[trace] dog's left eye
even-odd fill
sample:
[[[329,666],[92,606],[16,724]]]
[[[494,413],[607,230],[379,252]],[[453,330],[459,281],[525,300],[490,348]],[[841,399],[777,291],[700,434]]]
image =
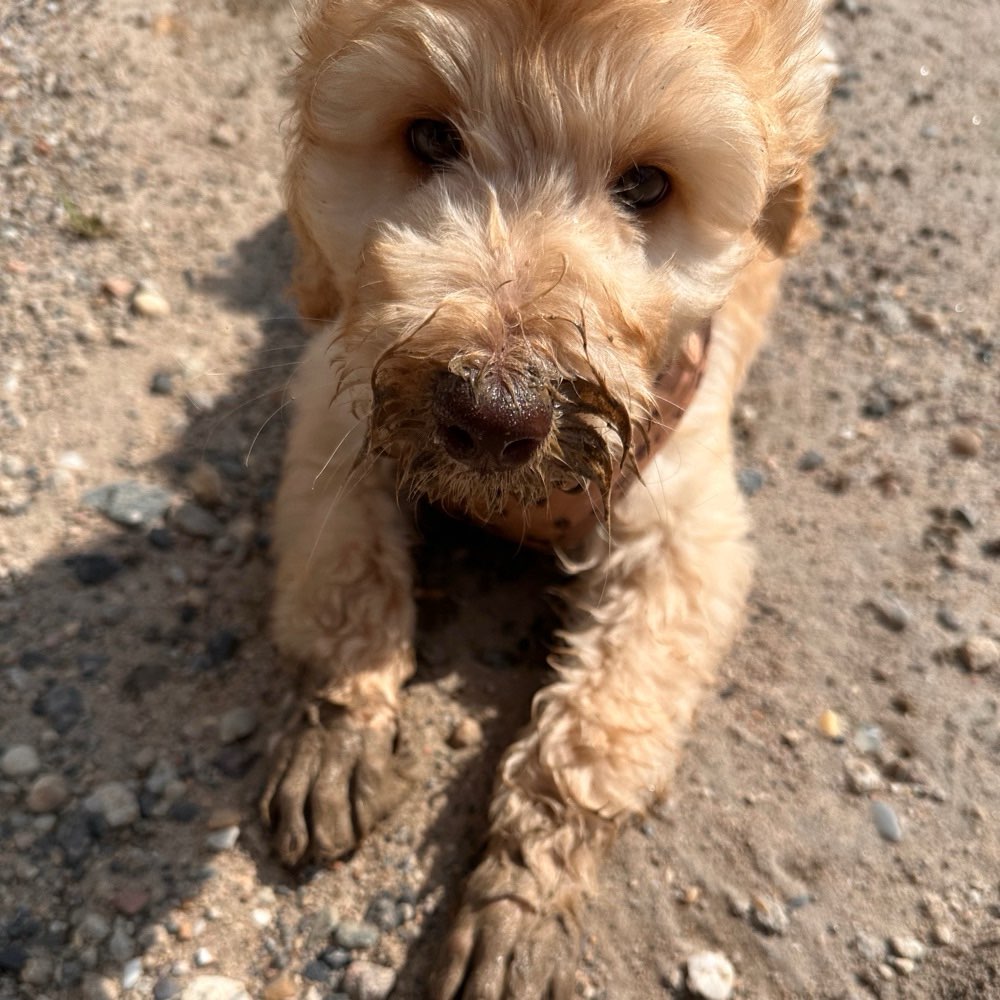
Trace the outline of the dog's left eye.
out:
[[[626,209],[636,211],[654,206],[663,200],[670,193],[671,185],[669,176],[658,168],[650,166],[634,166],[619,177],[611,186],[611,195]]]
[[[448,121],[429,119],[417,119],[410,124],[407,135],[409,145],[416,158],[433,167],[440,167],[461,156],[464,151],[464,146],[459,132],[455,126]]]

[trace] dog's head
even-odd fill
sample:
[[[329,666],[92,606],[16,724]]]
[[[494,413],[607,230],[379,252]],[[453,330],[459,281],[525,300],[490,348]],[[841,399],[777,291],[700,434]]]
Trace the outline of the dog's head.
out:
[[[535,503],[555,489],[608,488],[614,465],[626,460],[652,409],[654,384],[684,336],[722,304],[741,269],[759,253],[783,254],[794,246],[807,206],[809,156],[815,151],[826,86],[819,34],[820,0],[422,0],[319,0],[305,28],[288,177],[288,205],[301,250],[295,284],[305,316],[336,319],[347,384],[359,392],[368,426],[366,454],[394,454],[407,489],[488,517],[506,502]]]

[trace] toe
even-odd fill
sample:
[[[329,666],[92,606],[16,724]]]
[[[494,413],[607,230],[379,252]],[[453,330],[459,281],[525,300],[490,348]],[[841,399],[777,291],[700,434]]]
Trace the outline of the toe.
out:
[[[328,757],[314,783],[310,796],[310,819],[314,858],[321,864],[332,862],[355,846],[355,837],[352,820],[349,793],[349,761]]]

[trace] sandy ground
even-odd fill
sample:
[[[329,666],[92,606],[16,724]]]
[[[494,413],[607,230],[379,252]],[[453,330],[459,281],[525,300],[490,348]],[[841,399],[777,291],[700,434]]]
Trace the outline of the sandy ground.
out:
[[[304,337],[283,294],[290,254],[277,183],[294,19],[285,5],[258,3],[5,0],[0,22],[0,998],[235,997],[218,976],[243,984],[252,997],[336,997],[342,963],[370,961],[397,973],[396,998],[417,999],[481,835],[492,766],[542,680],[551,613],[538,597],[552,570],[474,534],[426,522],[419,674],[412,686],[404,726],[419,772],[412,799],[346,863],[293,880],[270,860],[255,814],[268,736],[282,717],[283,675],[267,636],[269,516],[284,432],[284,389]],[[761,558],[747,628],[701,716],[670,799],[659,815],[625,834],[590,908],[580,996],[621,1000],[685,996],[685,959],[706,948],[724,953],[736,969],[736,998],[1000,998],[1000,663],[998,421],[1000,7],[993,3],[839,0],[828,25],[844,71],[831,107],[835,133],[821,162],[820,239],[791,267],[772,342],[752,375],[739,414],[740,459]],[[140,525],[121,527],[90,506],[89,491],[126,480],[142,485]],[[453,749],[448,736],[466,718],[483,724],[483,745]]]

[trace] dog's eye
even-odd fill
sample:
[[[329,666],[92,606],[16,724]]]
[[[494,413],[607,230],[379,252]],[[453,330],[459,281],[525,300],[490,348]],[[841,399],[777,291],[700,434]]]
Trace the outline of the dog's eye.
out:
[[[410,124],[407,135],[410,148],[419,160],[433,167],[440,167],[463,155],[464,148],[461,137],[456,127],[447,121],[428,119],[417,119]]]
[[[611,186],[611,195],[626,209],[636,211],[654,206],[664,199],[670,193],[671,185],[669,176],[658,168],[650,166],[634,166],[619,177]]]

